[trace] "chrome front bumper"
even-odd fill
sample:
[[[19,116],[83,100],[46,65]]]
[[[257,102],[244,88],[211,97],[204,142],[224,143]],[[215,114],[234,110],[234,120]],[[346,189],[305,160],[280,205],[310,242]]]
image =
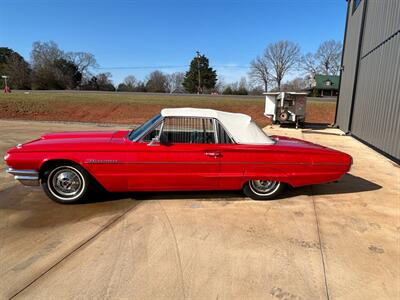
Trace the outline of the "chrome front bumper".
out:
[[[40,184],[39,181],[39,172],[38,172],[34,170],[18,170],[10,168],[9,167],[6,171],[6,172],[12,175],[14,175],[14,179],[18,180],[22,184],[28,186],[37,186]]]

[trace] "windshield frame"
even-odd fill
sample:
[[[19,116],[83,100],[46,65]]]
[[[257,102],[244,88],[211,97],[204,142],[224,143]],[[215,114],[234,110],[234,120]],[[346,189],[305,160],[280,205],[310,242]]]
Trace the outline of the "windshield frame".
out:
[[[135,129],[134,129],[129,133],[128,138],[133,142],[135,142],[141,139],[142,135],[143,136],[150,130],[154,127],[154,125],[158,124],[163,118],[161,114],[158,114],[145,122]]]

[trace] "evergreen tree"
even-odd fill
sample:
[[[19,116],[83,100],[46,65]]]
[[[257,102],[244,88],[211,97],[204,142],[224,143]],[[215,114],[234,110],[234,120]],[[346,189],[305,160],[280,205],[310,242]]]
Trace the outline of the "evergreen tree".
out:
[[[209,67],[209,62],[208,58],[203,55],[199,56],[195,56],[191,62],[189,71],[187,71],[184,78],[183,85],[187,92],[192,93],[203,93],[206,89],[209,90],[214,88],[216,84],[217,80],[217,76],[216,72],[213,68]],[[200,81],[199,78],[199,72],[200,74]]]
[[[20,54],[16,52],[9,48],[4,47],[0,47],[0,76],[3,75],[9,76],[8,81],[8,85],[13,89],[31,89],[31,69],[29,65]],[[0,79],[0,89],[4,89],[4,81]]]

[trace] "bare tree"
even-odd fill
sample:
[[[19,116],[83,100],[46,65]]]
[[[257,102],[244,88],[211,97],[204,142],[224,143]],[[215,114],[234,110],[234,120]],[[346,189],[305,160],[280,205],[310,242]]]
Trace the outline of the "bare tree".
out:
[[[125,76],[124,83],[129,89],[133,89],[138,85],[138,81],[134,75],[128,75],[126,78]]]
[[[283,84],[282,83],[281,90],[284,91],[291,91],[300,92],[309,87],[309,78],[305,77],[304,78],[300,77],[297,77]]]
[[[319,47],[315,55],[316,58],[319,62],[319,67],[322,74],[329,75],[335,75],[339,74],[340,68],[342,49],[342,42],[333,40],[329,40],[322,43]]]
[[[265,56],[261,57],[257,56],[250,64],[250,69],[249,76],[253,82],[257,85],[261,85],[264,87],[264,91],[267,92],[268,91],[268,87],[271,80],[268,67],[268,62]]]
[[[115,88],[112,82],[111,77],[112,77],[111,73],[107,72],[105,73],[101,73],[93,76],[89,79],[85,79],[81,87],[82,90],[91,90],[110,91],[115,91]]]
[[[152,72],[148,75],[146,85],[146,89],[148,92],[152,92],[165,93],[166,91],[167,80],[165,74],[162,72],[158,70]]]
[[[249,87],[247,81],[246,77],[242,76],[240,79],[240,81],[238,83],[238,89],[248,90]]]
[[[224,80],[223,76],[219,76],[218,80],[214,88],[214,92],[219,93],[217,94],[222,94],[225,88],[226,84]]]
[[[313,77],[317,74],[319,73],[319,64],[316,58],[315,54],[311,53],[307,53],[307,54],[302,56],[300,60],[300,68],[305,71],[305,73]]]
[[[67,52],[66,57],[71,61],[78,67],[78,71],[85,77],[87,77],[91,75],[89,70],[92,68],[97,68],[98,66],[95,56],[93,54],[85,52]]]
[[[305,72],[307,74],[313,77],[317,74],[332,75],[338,75],[340,70],[342,47],[342,43],[339,41],[329,40],[321,43],[316,53],[308,53],[301,58],[301,67]]]
[[[222,94],[227,95],[248,95],[249,89],[249,85],[248,85],[246,77],[241,77],[239,81],[234,82],[230,84],[227,84],[224,86]]]
[[[56,89],[75,88],[73,82],[77,83],[73,77],[76,77],[77,69],[72,62],[67,60],[65,54],[58,46],[55,42],[52,41],[48,42],[34,42],[31,54],[32,68],[32,87],[38,89]]]
[[[276,43],[269,44],[265,50],[264,55],[265,58],[271,71],[271,75],[277,85],[278,90],[281,90],[281,84],[284,76],[296,67],[298,63],[299,59],[300,47],[296,44],[292,42],[288,41],[280,41]]]
[[[181,72],[174,72],[174,73],[166,75],[166,91],[170,93],[183,93],[184,91],[183,82],[185,77],[185,73]]]
[[[104,72],[106,73],[101,73],[97,75],[96,74],[97,82],[99,85],[103,85],[112,84],[111,78],[112,76],[110,72]]]
[[[62,50],[58,48],[58,46],[55,42],[51,41],[47,42],[40,42],[38,41],[33,43],[33,46],[31,54],[32,68],[46,68],[52,66],[54,63],[54,61],[65,58],[65,54]]]
[[[142,81],[138,80],[137,79],[134,75],[127,75],[129,76],[125,77],[124,81],[118,85],[117,90],[117,91],[122,92],[146,92],[145,84]]]

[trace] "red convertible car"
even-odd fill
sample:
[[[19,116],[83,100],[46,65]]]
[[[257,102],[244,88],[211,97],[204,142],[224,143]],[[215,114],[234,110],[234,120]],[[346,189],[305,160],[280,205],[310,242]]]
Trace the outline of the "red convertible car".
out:
[[[51,199],[61,203],[72,203],[86,199],[97,186],[111,192],[142,191],[222,190],[242,189],[246,195],[254,199],[265,200],[274,198],[288,185],[294,187],[328,182],[337,180],[351,169],[352,157],[344,153],[302,140],[279,136],[267,136],[247,115],[223,112],[209,109],[179,108],[175,109],[163,109],[161,113],[146,122],[135,130],[49,133],[35,140],[10,148],[4,159],[9,167],[7,171],[24,185],[42,185],[45,192]]]

